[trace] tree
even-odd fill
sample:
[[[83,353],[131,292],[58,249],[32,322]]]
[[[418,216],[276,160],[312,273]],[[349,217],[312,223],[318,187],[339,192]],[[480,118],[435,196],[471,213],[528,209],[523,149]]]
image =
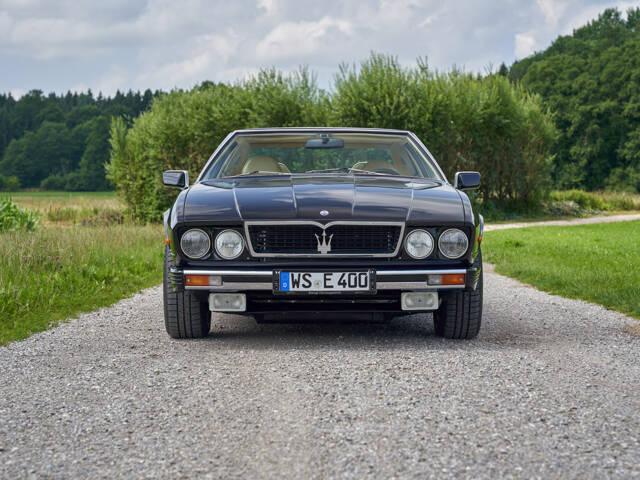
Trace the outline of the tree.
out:
[[[86,146],[79,165],[79,170],[82,182],[80,189],[89,191],[102,190],[107,189],[108,185],[105,176],[105,165],[109,158],[109,121],[104,117],[100,116],[93,120],[90,128],[90,132],[87,138]]]
[[[636,8],[628,10],[626,21],[617,9],[607,9],[597,19],[574,31],[572,35],[559,37],[548,49],[513,64],[508,75],[513,82],[520,80],[529,89],[538,93],[555,113],[555,121],[561,135],[554,148],[555,158],[552,174],[555,185],[561,188],[574,188],[600,189],[606,186],[612,187],[620,177],[620,171],[630,172],[636,169],[635,157],[638,146],[632,133],[640,120],[640,9]],[[615,172],[615,178],[608,179]]]

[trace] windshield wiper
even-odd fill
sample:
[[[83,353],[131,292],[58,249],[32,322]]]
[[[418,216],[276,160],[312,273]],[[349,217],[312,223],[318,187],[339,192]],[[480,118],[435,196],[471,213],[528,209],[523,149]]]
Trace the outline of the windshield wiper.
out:
[[[268,171],[256,170],[254,171],[248,172],[229,176],[223,177],[226,178],[231,178],[244,176],[261,175],[290,175],[290,173],[282,172],[274,172]]]
[[[335,172],[350,173],[354,173],[376,175],[390,175],[388,174],[358,169],[351,167],[340,167],[338,168],[331,168],[327,169],[311,170],[305,171],[305,173],[331,173]]]

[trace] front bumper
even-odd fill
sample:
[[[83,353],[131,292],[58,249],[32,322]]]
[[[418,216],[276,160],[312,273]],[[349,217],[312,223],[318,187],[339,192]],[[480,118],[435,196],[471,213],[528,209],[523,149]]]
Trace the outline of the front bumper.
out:
[[[244,295],[244,312],[251,314],[261,313],[333,311],[338,312],[399,312],[408,310],[401,305],[402,294],[406,292],[437,292],[440,299],[447,291],[474,290],[479,273],[478,268],[473,268],[435,269],[376,269],[375,274],[375,288],[373,292],[312,292],[308,292],[282,295],[274,292],[274,283],[275,271],[271,269],[232,269],[182,269],[174,268],[170,271],[170,278],[174,288],[190,291],[206,300],[211,294],[239,293]],[[465,283],[458,285],[440,285],[429,283],[430,276],[445,275],[465,275]],[[216,285],[185,285],[185,275],[211,276],[215,277]]]
[[[181,270],[175,269],[172,273],[172,278],[179,280],[186,290],[204,290],[212,292],[236,292],[260,290],[273,290],[274,270],[225,270],[219,269],[211,270],[193,269]],[[442,269],[420,270],[376,270],[376,290],[437,290],[464,289],[469,286],[469,281],[474,275],[476,268],[468,269]],[[445,285],[429,284],[429,275],[444,275],[446,274],[466,274],[466,283],[461,285]],[[201,286],[184,285],[184,275],[204,275],[220,277],[221,284]],[[307,272],[312,269],[303,269]]]

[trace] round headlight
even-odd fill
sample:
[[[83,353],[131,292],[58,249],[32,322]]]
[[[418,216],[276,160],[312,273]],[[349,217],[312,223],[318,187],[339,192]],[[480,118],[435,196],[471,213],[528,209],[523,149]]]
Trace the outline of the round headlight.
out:
[[[428,257],[433,252],[434,246],[434,240],[430,233],[424,230],[414,230],[406,236],[405,245],[405,250],[413,259],[422,259]]]
[[[242,236],[234,230],[224,230],[218,234],[215,240],[215,248],[217,253],[221,258],[229,260],[237,258],[242,253],[244,246],[244,241]]]
[[[211,244],[209,235],[201,229],[190,229],[182,235],[180,243],[182,250],[187,257],[194,259],[198,259],[203,257],[210,251]]]
[[[441,234],[438,241],[438,245],[441,253],[446,257],[450,259],[456,259],[462,256],[467,251],[468,245],[468,239],[465,233],[458,229],[454,228],[447,230]]]

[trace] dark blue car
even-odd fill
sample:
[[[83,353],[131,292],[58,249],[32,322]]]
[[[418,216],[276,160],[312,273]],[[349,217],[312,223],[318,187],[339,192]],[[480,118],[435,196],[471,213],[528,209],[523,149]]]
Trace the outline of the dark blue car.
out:
[[[208,335],[212,311],[253,315],[259,322],[288,318],[330,318],[365,314],[385,320],[404,313],[433,312],[436,334],[448,338],[475,338],[480,328],[482,313],[482,216],[475,214],[464,190],[478,187],[480,176],[477,172],[458,172],[451,186],[431,154],[415,135],[406,131],[352,128],[277,128],[234,131],[221,143],[209,159],[194,184],[189,185],[187,171],[170,170],[163,173],[164,184],[182,189],[173,206],[163,215],[168,244],[165,251],[164,312],[167,333],[173,338],[194,338]]]

